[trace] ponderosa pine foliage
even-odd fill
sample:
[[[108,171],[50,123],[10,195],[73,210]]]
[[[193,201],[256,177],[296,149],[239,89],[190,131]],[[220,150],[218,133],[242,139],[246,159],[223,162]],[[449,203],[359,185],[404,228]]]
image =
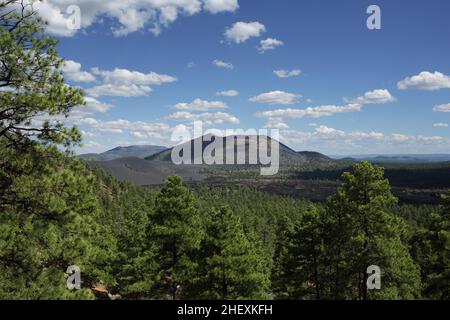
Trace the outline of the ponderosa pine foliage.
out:
[[[321,217],[318,210],[315,206],[310,206],[310,208],[303,214],[301,218],[292,225],[284,236],[284,242],[283,251],[278,255],[279,262],[278,269],[275,278],[275,289],[280,299],[304,300],[308,299],[315,300],[320,300],[322,297],[322,286],[325,269],[324,260],[325,259],[324,252],[323,230],[321,222]]]
[[[66,128],[63,122],[57,119],[44,121],[46,116],[51,116],[63,118],[69,114],[73,107],[84,104],[83,93],[81,89],[68,86],[65,82],[60,68],[63,62],[58,56],[56,49],[57,41],[44,33],[44,23],[33,10],[32,5],[18,0],[1,0],[0,5],[0,42],[1,46],[0,59],[0,138],[6,147],[17,147],[22,144],[28,144],[36,139],[46,143],[62,144],[66,146],[70,146],[80,142],[81,134],[74,128]]]
[[[306,211],[299,220],[288,226],[287,234],[284,235],[284,249],[279,255],[274,281],[275,289],[278,297],[288,299],[413,299],[421,297],[421,285],[418,267],[411,257],[408,242],[408,230],[406,222],[392,211],[397,201],[390,191],[389,183],[383,176],[383,169],[372,165],[366,161],[355,166],[353,172],[343,174],[343,184],[328,201],[326,207],[319,211],[313,207]],[[380,267],[382,279],[381,290],[367,290],[367,268],[373,265]]]
[[[115,286],[108,288],[111,293],[120,294],[122,299],[147,299],[154,298],[152,290],[157,280],[156,276],[158,265],[155,258],[156,248],[154,241],[150,238],[152,227],[151,214],[154,210],[154,201],[156,196],[155,192],[149,192],[143,188],[139,188],[126,183],[116,181],[112,176],[107,175],[99,169],[94,169],[98,178],[95,183],[99,201],[102,208],[102,224],[110,227],[117,242],[117,259],[111,262],[115,281]]]
[[[166,185],[162,189],[158,195],[155,202],[155,212],[152,214],[153,226],[150,240],[156,241],[157,249],[156,256],[159,266],[158,275],[159,281],[156,286],[157,290],[161,295],[161,298],[170,298],[174,300],[183,297],[189,297],[186,287],[194,280],[195,282],[197,265],[195,259],[195,251],[199,249],[201,241],[203,237],[203,227],[200,218],[199,212],[196,206],[196,201],[191,191],[184,186],[180,177],[176,176],[169,178]]]
[[[260,243],[257,238],[246,235],[239,217],[228,208],[224,207],[218,210],[211,210],[205,220],[206,233],[198,253],[198,278],[197,286],[198,298],[230,300],[243,299],[268,299],[268,292],[270,272],[267,261],[260,247]]]
[[[434,299],[446,300],[450,299],[450,195],[443,195],[441,205],[439,209],[431,214],[427,225],[418,227],[411,240],[413,256],[421,268],[421,275],[422,279],[424,296]]]
[[[10,299],[59,299],[94,298],[88,287],[102,280],[105,284],[114,282],[109,271],[116,252],[114,239],[108,229],[98,223],[101,213],[92,184],[94,178],[82,163],[66,157],[54,148],[37,148],[28,153],[13,154],[14,150],[9,148],[8,155],[9,161],[14,156],[15,168],[20,170],[20,174],[6,176],[2,171],[2,178],[10,179],[8,186],[1,191],[2,195],[0,217],[0,297]],[[78,265],[82,270],[83,290],[71,292],[66,288],[65,271],[71,265]]]
[[[433,295],[436,299],[449,300],[450,298],[450,194],[442,196],[442,204],[438,215],[435,220],[430,231],[434,239],[433,246],[433,250],[436,254],[437,257],[433,264],[433,271],[429,277],[433,280],[430,281],[429,289],[427,288]]]
[[[1,1],[0,6],[0,207],[0,297],[14,299],[40,299],[93,298],[92,292],[86,288],[98,281],[113,282],[108,272],[115,253],[115,239],[97,222],[100,211],[92,186],[93,176],[81,162],[66,156],[57,149],[58,145],[69,147],[80,142],[80,133],[74,128],[65,128],[62,122],[39,121],[42,116],[66,116],[72,108],[83,103],[82,92],[65,84],[59,68],[62,62],[55,50],[56,41],[43,34],[43,23],[28,6],[19,1]],[[78,265],[83,273],[83,290],[72,292],[67,290],[64,275],[69,265]]]
[[[404,220],[392,213],[390,209],[397,201],[390,191],[389,183],[383,176],[383,169],[372,165],[366,161],[355,166],[353,173],[344,173],[342,178],[343,184],[334,195],[329,199],[323,221],[326,232],[324,236],[325,246],[325,265],[330,266],[330,271],[326,278],[328,283],[325,287],[324,295],[338,299],[412,299],[420,297],[420,282],[419,269],[411,258],[406,239],[407,231],[407,226]],[[366,285],[368,276],[367,269],[370,265],[375,265],[381,268],[383,279],[381,290],[368,290]]]
[[[444,197],[440,207],[399,205],[381,169],[364,161],[342,177],[342,187],[324,204],[263,193],[248,187],[234,186],[215,187],[208,185],[187,188],[179,177],[170,177],[164,187],[156,189],[137,187],[119,181],[99,169],[92,169],[72,156],[72,147],[81,143],[81,135],[76,128],[66,127],[63,122],[73,108],[84,104],[83,91],[65,84],[60,68],[63,61],[57,54],[55,40],[44,34],[44,24],[30,7],[17,0],[0,0],[0,299],[81,299],[108,298],[108,295],[94,295],[93,286],[104,287],[117,298],[128,299],[389,299],[449,299],[449,242],[450,196]],[[382,290],[368,291],[365,285],[366,270],[371,264],[381,267]],[[65,271],[71,265],[80,266],[83,289],[70,292],[66,287]]]

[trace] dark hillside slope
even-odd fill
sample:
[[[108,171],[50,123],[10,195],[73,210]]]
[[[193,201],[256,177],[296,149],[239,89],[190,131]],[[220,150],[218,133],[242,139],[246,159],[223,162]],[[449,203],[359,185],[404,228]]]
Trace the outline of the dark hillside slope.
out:
[[[297,152],[282,143],[279,143],[280,163],[281,167],[287,167],[303,165],[307,163],[315,165],[318,167],[331,167],[339,162],[319,153],[305,151],[301,152]],[[202,153],[209,145],[215,141],[214,139],[221,139],[224,146],[223,155],[224,153],[224,162],[226,152],[232,148],[234,149],[235,159],[236,159],[238,151],[238,144],[244,142],[244,137],[239,137],[235,140],[234,145],[230,146],[226,144],[226,138],[220,137],[214,137],[209,141],[202,141]],[[145,158],[147,160],[153,161],[154,160],[165,161],[170,162],[173,148],[171,148]],[[181,145],[188,147],[191,143],[191,160],[194,161],[194,146],[202,138],[197,138]],[[245,139],[246,163],[248,164],[249,139],[247,136]],[[268,142],[268,150],[270,151],[271,138],[266,138]],[[260,142],[258,142],[258,151],[260,146]]]
[[[88,154],[80,155],[79,158],[88,161],[109,161],[121,158],[129,158],[133,157],[140,158],[144,158],[163,151],[168,148],[162,146],[146,145],[142,146],[138,146],[118,147],[100,154]]]
[[[158,161],[148,161],[137,158],[121,158],[110,161],[94,161],[88,162],[91,167],[99,166],[119,180],[129,182],[138,185],[159,185],[164,183],[167,178],[172,175],[181,175],[185,181],[201,181],[206,177],[200,173],[201,169],[197,166],[177,166],[170,163]]]

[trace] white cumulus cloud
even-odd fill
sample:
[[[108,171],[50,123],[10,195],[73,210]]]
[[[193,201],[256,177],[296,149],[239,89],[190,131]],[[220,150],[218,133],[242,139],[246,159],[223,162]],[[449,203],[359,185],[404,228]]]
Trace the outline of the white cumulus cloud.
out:
[[[131,71],[126,69],[116,68],[111,71],[104,71],[94,67],[91,71],[96,75],[103,77],[104,83],[119,84],[129,83],[139,85],[159,85],[167,83],[171,83],[177,81],[177,78],[168,75],[151,72],[146,74],[138,71]]]
[[[203,0],[206,11],[213,13],[213,14],[221,12],[234,12],[239,8],[239,4],[237,0]]]
[[[302,96],[299,94],[295,94],[282,91],[273,91],[265,93],[264,93],[254,97],[250,98],[249,101],[257,103],[274,105],[275,104],[288,105],[297,103]]]
[[[364,104],[382,104],[386,103],[393,102],[396,100],[387,89],[375,89],[377,90],[370,91],[359,97],[354,101],[355,103]]]
[[[174,109],[182,111],[205,111],[216,110],[227,109],[228,107],[226,103],[219,101],[210,101],[202,100],[197,98],[193,101],[189,103],[179,103],[173,106]]]
[[[397,87],[401,90],[411,89],[415,89],[433,91],[446,88],[450,88],[450,77],[442,73],[437,71],[433,73],[425,71],[411,77],[406,78],[398,83]]]
[[[86,92],[94,97],[105,96],[130,97],[145,96],[152,92],[152,86],[175,82],[177,78],[169,75],[154,73],[156,72],[144,73],[137,71],[131,71],[126,69],[116,68],[111,71],[98,70],[100,69],[94,67],[91,71],[93,74],[102,78],[102,84],[87,89]]]
[[[395,101],[395,99],[388,90],[382,89],[379,89],[367,92],[363,95],[353,100],[343,99],[347,102],[343,105],[336,105],[332,104],[328,105],[321,105],[314,107],[309,107],[302,109],[291,108],[271,110],[257,113],[257,116],[269,119],[279,119],[280,123],[284,119],[314,118],[327,117],[337,114],[347,113],[360,112],[366,104],[381,104]],[[251,98],[250,101],[272,104],[291,104],[298,100],[288,94],[288,96],[281,92],[275,91],[275,92],[263,94],[259,96]],[[312,102],[311,100],[307,102]]]
[[[260,53],[264,53],[269,50],[273,50],[276,49],[276,48],[284,45],[284,42],[280,40],[273,38],[268,38],[264,40],[261,40],[260,43],[260,47],[259,45],[258,50]]]
[[[105,84],[86,89],[87,93],[95,97],[105,96],[122,97],[134,97],[143,96],[147,95],[152,92],[151,87],[147,86],[138,85],[132,84],[122,84],[124,85],[116,84]]]
[[[92,82],[96,80],[95,76],[90,73],[85,71],[81,71],[82,66],[81,65],[81,64],[75,61],[71,60],[66,60],[63,64],[61,68],[62,73],[63,72],[65,79],[76,82],[85,83]]]
[[[228,69],[230,70],[234,69],[234,67],[232,63],[225,62],[217,59],[212,62],[213,64],[214,65],[220,68]]]
[[[447,113],[450,112],[450,103],[447,104],[437,105],[433,107],[433,111],[438,112],[443,112]]]
[[[104,103],[101,102],[94,98],[90,97],[86,97],[85,99],[86,105],[82,107],[86,110],[85,111],[93,113],[106,113],[111,107],[111,105]]]
[[[236,117],[224,112],[218,112],[212,113],[208,112],[197,114],[185,111],[179,111],[168,116],[169,121],[170,120],[185,121],[189,122],[198,121],[203,121],[206,125],[217,124],[217,125],[226,123],[231,124],[239,124],[240,120]]]
[[[235,12],[239,7],[238,0],[133,0],[129,1],[119,0],[48,0],[44,1],[24,0],[27,3],[33,3],[34,7],[39,13],[42,18],[48,22],[47,31],[55,35],[68,37],[73,36],[79,31],[68,27],[73,18],[70,13],[67,13],[67,8],[72,5],[79,6],[81,13],[81,29],[86,29],[106,16],[114,20],[110,28],[112,33],[116,36],[124,36],[137,31],[147,29],[157,35],[181,16],[190,16],[204,12],[209,12],[214,14],[222,12]]]
[[[67,119],[64,120],[71,121],[77,121],[84,118],[87,118],[97,113],[105,113],[109,111],[112,107],[110,104],[104,103],[92,97],[88,96],[89,97],[85,97],[85,105],[77,106],[72,109]],[[48,117],[49,119],[54,118],[58,120],[59,117]],[[64,119],[59,119],[62,120]]]
[[[288,124],[284,123],[282,118],[268,118],[265,128],[272,129],[287,129],[289,128]]]
[[[225,36],[228,41],[238,44],[246,42],[249,39],[253,37],[259,37],[262,33],[266,31],[265,26],[259,22],[237,22],[230,27],[225,31]]]
[[[333,114],[340,113],[357,112],[361,110],[362,106],[358,104],[349,104],[344,106],[328,105],[318,106],[313,108],[309,107],[305,109],[295,109],[291,108],[271,110],[258,113],[257,115],[261,117],[268,118],[276,118],[280,119],[289,118],[294,119],[305,118],[317,118],[329,116],[332,116]]]

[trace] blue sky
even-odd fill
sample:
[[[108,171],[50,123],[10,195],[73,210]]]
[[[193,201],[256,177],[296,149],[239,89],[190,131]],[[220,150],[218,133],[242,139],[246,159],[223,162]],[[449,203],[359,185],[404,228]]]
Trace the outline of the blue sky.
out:
[[[144,144],[171,145],[170,137],[173,131],[181,126],[191,127],[192,119],[204,120],[209,128],[280,128],[283,142],[298,150],[312,150],[330,154],[419,153],[450,153],[450,2],[445,0],[418,1],[306,0],[175,0],[103,1],[58,1],[48,0],[38,9],[50,23],[49,31],[60,40],[59,52],[67,62],[64,72],[69,83],[86,89],[89,106],[77,109],[70,121],[83,129],[85,145],[79,152],[100,152],[119,145]],[[67,5],[76,3],[82,10],[81,30],[70,30],[65,26]],[[369,30],[366,25],[368,5],[377,4],[381,10],[381,30]],[[225,96],[217,94],[229,90]]]

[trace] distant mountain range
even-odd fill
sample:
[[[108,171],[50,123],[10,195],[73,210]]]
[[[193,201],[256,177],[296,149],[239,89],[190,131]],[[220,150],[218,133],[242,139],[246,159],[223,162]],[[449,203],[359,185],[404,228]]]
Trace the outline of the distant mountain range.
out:
[[[213,182],[241,182],[253,184],[256,180],[260,180],[260,165],[252,165],[248,163],[249,138],[237,140],[232,145],[227,145],[224,137],[209,137],[200,141],[203,137],[190,141],[180,146],[187,147],[191,144],[191,160],[194,161],[194,145],[201,145],[203,152],[211,143],[219,142],[215,139],[223,139],[224,148],[223,152],[224,156],[231,148],[236,160],[238,147],[245,143],[246,157],[246,163],[239,165],[175,165],[172,161],[172,148],[151,145],[143,146],[118,147],[101,154],[87,154],[78,156],[87,162],[91,167],[99,166],[120,180],[139,185],[159,185],[164,183],[169,175],[181,175],[186,182],[206,181]],[[394,170],[400,166],[423,166],[437,166],[450,160],[450,155],[441,154],[425,155],[356,155],[345,157],[329,157],[317,152],[304,151],[298,152],[281,143],[280,144],[280,170],[278,175],[262,178],[269,184],[285,181],[290,181],[294,178],[302,178],[301,172],[315,176],[330,179],[329,175],[335,173],[336,175],[332,180],[340,175],[342,171],[347,169],[358,161],[366,160],[381,164]],[[268,145],[270,150],[270,138]],[[445,165],[446,169],[450,162]]]
[[[134,157],[143,159],[144,158],[163,151],[168,148],[162,146],[146,145],[137,145],[139,146],[118,147],[100,154],[90,153],[92,154],[84,154],[77,156],[80,158],[87,161],[109,161],[118,159],[123,158],[127,158]]]
[[[243,172],[252,175],[259,174],[259,165],[252,165],[248,164],[248,158],[249,142],[247,137],[245,141],[246,159],[246,164],[241,165],[225,166],[217,165],[213,166],[203,165],[173,165],[171,156],[173,148],[168,149],[164,147],[156,146],[138,146],[122,147],[116,148],[101,154],[93,154],[81,155],[80,158],[86,161],[92,166],[100,166],[118,179],[130,182],[139,185],[155,185],[162,184],[168,176],[175,174],[182,176],[187,181],[200,181],[209,178],[214,178],[218,176],[227,177],[232,173],[236,174],[240,177],[244,177]],[[349,160],[334,160],[320,153],[307,151],[297,152],[293,150],[285,145],[280,143],[280,165],[281,171],[291,168],[302,169],[325,169],[334,168]],[[235,141],[234,145],[226,145],[225,138],[219,137],[212,138],[202,142],[202,151],[217,139],[224,139],[224,156],[227,150],[233,148],[236,160],[238,140]],[[185,147],[190,143],[192,147],[191,159],[194,159],[193,147],[201,138],[186,143]],[[268,138],[269,143],[268,146],[270,151],[270,138]],[[241,139],[241,143],[245,140]]]
[[[297,152],[283,144],[279,143],[280,164],[283,166],[293,166],[313,161],[321,165],[326,166],[334,163],[337,161],[317,152],[311,152],[307,151]],[[222,139],[223,151],[223,162],[226,163],[226,154],[231,148],[234,154],[235,162],[237,162],[237,152],[239,144],[245,144],[246,160],[246,164],[250,163],[248,155],[250,143],[248,137],[237,137],[232,145],[227,145],[227,140],[223,137],[202,137],[190,141],[179,146],[182,147],[188,148],[190,143],[190,149],[192,150],[191,161],[194,162],[194,146],[198,143],[202,145],[202,155],[206,148],[212,143],[216,141],[215,139]],[[173,148],[171,148],[154,154],[144,158],[146,160],[172,161],[172,154]],[[267,149],[270,151],[271,138],[266,138],[267,144]],[[257,145],[257,151],[260,147],[259,141]]]

